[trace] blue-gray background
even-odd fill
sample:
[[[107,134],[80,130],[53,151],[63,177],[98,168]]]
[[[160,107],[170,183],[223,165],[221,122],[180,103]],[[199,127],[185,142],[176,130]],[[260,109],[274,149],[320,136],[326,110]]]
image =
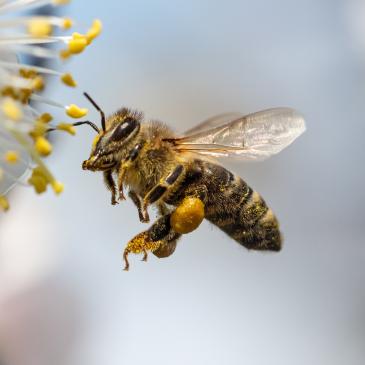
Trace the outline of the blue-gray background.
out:
[[[75,138],[59,135],[55,141],[55,154],[48,162],[67,188],[61,198],[55,198],[52,193],[37,198],[30,189],[18,189],[13,197],[13,208],[1,221],[0,241],[2,293],[0,344],[4,363],[10,365],[187,364],[364,364],[365,356],[364,140],[365,136],[365,2],[361,0],[192,1],[78,1],[69,6],[66,12],[80,21],[78,29],[95,17],[103,20],[104,32],[91,48],[64,67],[71,70],[83,89],[87,90],[108,113],[124,105],[139,108],[149,117],[162,119],[180,132],[214,114],[231,111],[252,112],[274,106],[291,106],[302,112],[307,120],[307,132],[281,154],[259,164],[227,164],[263,196],[279,217],[285,238],[284,250],[276,255],[248,252],[211,225],[205,223],[196,231],[182,239],[174,255],[162,261],[151,255],[147,264],[132,256],[130,273],[122,272],[121,253],[126,242],[145,227],[139,222],[135,209],[129,201],[112,208],[100,174],[82,172],[79,164],[88,156],[93,134],[88,128],[80,128]],[[51,89],[50,97],[66,103],[86,104],[79,91],[72,94],[60,87]],[[90,117],[98,121],[97,113],[92,111]]]

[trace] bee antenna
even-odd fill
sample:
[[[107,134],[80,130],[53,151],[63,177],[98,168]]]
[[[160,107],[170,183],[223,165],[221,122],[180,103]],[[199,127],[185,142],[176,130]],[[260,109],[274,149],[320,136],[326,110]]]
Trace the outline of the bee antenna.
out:
[[[88,93],[84,92],[84,95],[95,108],[96,110],[100,112],[101,118],[101,123],[103,131],[105,132],[105,115],[103,111],[102,110],[90,96]]]
[[[93,122],[89,121],[80,121],[72,124],[74,126],[84,125],[86,124],[93,128],[97,133],[100,133],[100,131],[98,127]],[[59,129],[56,128],[50,128],[46,130],[47,134],[49,132],[51,132]]]

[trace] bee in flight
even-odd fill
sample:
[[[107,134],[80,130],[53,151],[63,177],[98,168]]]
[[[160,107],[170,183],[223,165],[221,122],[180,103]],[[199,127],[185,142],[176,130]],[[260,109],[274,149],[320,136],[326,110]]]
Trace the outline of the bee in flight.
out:
[[[238,176],[229,171],[219,164],[216,159],[222,157],[236,157],[243,160],[261,160],[279,152],[294,141],[305,129],[304,119],[295,110],[288,108],[274,108],[243,116],[235,114],[226,114],[208,119],[197,126],[178,136],[166,125],[157,121],[143,121],[143,114],[123,107],[108,118],[89,95],[84,93],[88,99],[101,114],[101,130],[93,123],[89,121],[78,122],[74,125],[89,124],[98,134],[94,141],[90,156],[82,165],[84,170],[103,171],[105,184],[111,193],[111,204],[115,204],[120,200],[125,199],[124,186],[128,186],[128,195],[136,206],[140,221],[149,223],[148,206],[157,205],[159,217],[150,228],[142,232],[129,241],[124,251],[125,270],[129,269],[128,254],[133,253],[143,253],[143,261],[147,260],[148,250],[160,258],[170,256],[175,250],[177,242],[181,235],[195,230],[205,218],[247,249],[277,251],[281,249],[282,240],[277,219],[260,195],[254,191]]]

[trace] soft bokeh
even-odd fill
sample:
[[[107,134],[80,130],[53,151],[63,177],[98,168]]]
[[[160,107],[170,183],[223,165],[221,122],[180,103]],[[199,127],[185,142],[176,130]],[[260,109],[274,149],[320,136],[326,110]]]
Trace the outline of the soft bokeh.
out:
[[[151,254],[147,264],[132,255],[130,272],[122,271],[121,253],[126,242],[146,226],[138,222],[137,212],[129,201],[113,207],[100,175],[81,171],[81,163],[88,155],[93,135],[92,129],[81,126],[74,140],[62,135],[55,136],[55,154],[49,161],[58,177],[65,182],[65,192],[59,199],[50,194],[37,198],[30,189],[19,188],[13,193],[11,210],[0,218],[0,360],[4,365],[195,364],[331,364],[363,364],[365,360],[365,271],[364,220],[365,52],[365,0],[191,1],[108,1],[88,2],[79,0],[72,3],[67,11],[86,23],[96,16],[104,21],[104,33],[85,58],[72,60],[72,69],[79,82],[108,113],[124,105],[141,109],[150,117],[161,119],[181,131],[214,114],[230,111],[252,112],[274,106],[291,106],[301,111],[307,120],[307,132],[281,154],[259,164],[227,164],[265,198],[280,220],[285,239],[284,250],[276,255],[248,252],[207,222],[195,232],[182,238],[173,257],[160,261]],[[66,99],[62,89],[54,89],[51,96],[57,100]],[[91,119],[99,121],[98,113],[92,112]],[[85,104],[81,95],[74,101]]]

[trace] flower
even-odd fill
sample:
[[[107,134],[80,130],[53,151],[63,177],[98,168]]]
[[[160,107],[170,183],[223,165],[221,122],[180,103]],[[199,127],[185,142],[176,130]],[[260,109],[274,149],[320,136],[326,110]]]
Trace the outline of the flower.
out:
[[[84,51],[100,33],[102,28],[100,20],[95,20],[85,34],[75,32],[67,36],[52,35],[58,27],[58,32],[67,31],[73,26],[73,21],[69,18],[40,15],[9,17],[1,17],[13,11],[17,11],[49,5],[59,6],[68,3],[68,0],[15,0],[0,3],[0,210],[7,210],[9,206],[6,195],[15,185],[32,185],[37,193],[45,192],[49,184],[57,195],[63,191],[63,184],[57,181],[45,164],[43,158],[52,153],[52,146],[47,137],[47,131],[57,129],[72,135],[76,133],[72,123],[62,122],[54,124],[51,112],[42,113],[38,111],[37,106],[41,103],[54,107],[62,108],[67,116],[78,119],[85,116],[88,110],[71,103],[68,106],[40,95],[46,86],[45,76],[55,76],[67,87],[76,87],[77,83],[69,72],[64,73],[48,68],[19,63],[18,56],[31,55],[39,59],[54,59],[65,60]],[[64,46],[58,49],[44,47],[52,42]]]

